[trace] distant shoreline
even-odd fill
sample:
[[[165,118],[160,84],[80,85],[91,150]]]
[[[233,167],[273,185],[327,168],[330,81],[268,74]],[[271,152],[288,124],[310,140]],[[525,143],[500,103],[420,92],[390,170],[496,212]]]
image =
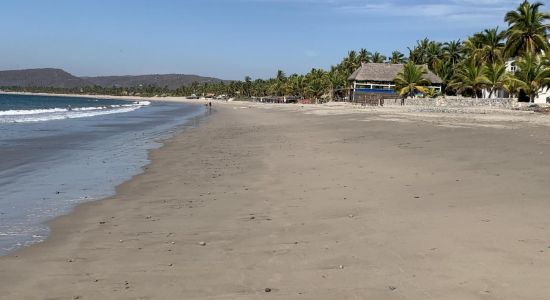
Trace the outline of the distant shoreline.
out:
[[[41,96],[69,97],[93,98],[96,99],[114,99],[132,101],[161,101],[170,102],[193,103],[203,103],[209,101],[202,99],[189,99],[186,97],[175,97],[171,96],[167,97],[150,97],[128,96],[95,95],[87,94],[69,94],[47,93],[18,92],[0,91],[0,94],[11,95],[18,95]]]

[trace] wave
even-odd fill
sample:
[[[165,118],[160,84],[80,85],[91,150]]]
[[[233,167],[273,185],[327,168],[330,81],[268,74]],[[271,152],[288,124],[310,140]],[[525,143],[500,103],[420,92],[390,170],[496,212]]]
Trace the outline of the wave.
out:
[[[14,123],[37,122],[44,121],[68,119],[88,117],[119,113],[130,112],[145,106],[150,105],[150,101],[140,101],[129,104],[114,105],[90,107],[64,108],[39,109],[27,110],[14,110],[0,111],[0,123]]]

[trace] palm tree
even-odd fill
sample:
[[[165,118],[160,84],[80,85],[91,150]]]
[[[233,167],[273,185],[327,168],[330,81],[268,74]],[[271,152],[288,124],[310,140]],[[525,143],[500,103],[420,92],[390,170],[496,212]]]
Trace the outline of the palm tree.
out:
[[[445,42],[442,49],[445,57],[449,59],[450,62],[454,65],[458,63],[462,58],[463,54],[463,50],[462,43],[460,40]]]
[[[360,65],[358,61],[358,57],[356,52],[352,50],[353,51],[349,51],[347,57],[342,61],[342,65],[345,70],[350,74],[356,70]]]
[[[285,81],[286,79],[286,75],[283,70],[278,70],[277,72],[276,79],[279,81]]]
[[[504,41],[506,32],[502,31],[499,32],[498,27],[490,29],[486,29],[482,32],[475,33],[474,35],[466,40],[464,44],[465,49],[469,56],[475,60],[477,64],[492,63],[503,59],[503,54],[505,45]]]
[[[345,97],[345,95],[347,91],[348,81],[347,79],[349,75],[342,71],[340,68],[332,66],[330,71],[329,74],[328,74],[331,86],[331,90],[334,92],[332,93],[341,97],[341,98]]]
[[[410,61],[406,64],[405,63],[403,70],[399,72],[397,76],[394,80],[396,84],[396,88],[401,96],[415,97],[414,96],[416,92],[425,93],[429,90],[427,87],[432,83],[423,77],[427,72],[424,66],[417,66],[414,62]]]
[[[359,52],[357,57],[359,64],[363,63],[367,63],[371,61],[371,56],[372,54],[368,51],[366,49],[362,48]]]
[[[286,80],[287,80],[286,75],[282,70],[278,70],[277,73],[274,84],[274,87],[273,87],[275,95],[280,96],[284,96],[285,94],[284,88]]]
[[[425,38],[425,39],[417,41],[417,44],[413,49],[409,48],[409,59],[413,61],[416,64],[426,64],[426,50],[429,46],[430,42],[428,38]]]
[[[514,76],[516,82],[521,90],[525,92],[529,97],[531,104],[535,98],[541,89],[548,89],[550,86],[550,70],[539,54],[525,53],[521,58],[516,61],[517,68],[518,68]]]
[[[520,87],[517,80],[514,75],[510,73],[506,73],[503,84],[503,89],[509,94],[509,98],[515,98],[520,92]]]
[[[243,94],[248,97],[250,97],[252,92],[252,81],[250,76],[245,76],[243,87]]]
[[[483,65],[478,65],[472,58],[470,60],[461,64],[455,72],[453,80],[450,85],[453,88],[457,90],[457,92],[464,95],[464,93],[471,92],[475,98],[479,98],[478,97],[484,87],[491,84],[485,75],[485,71],[486,67]]]
[[[505,45],[504,41],[506,36],[506,31],[499,31],[498,27],[491,29],[485,29],[482,34],[483,48],[483,52],[482,50],[484,60],[489,63],[494,63],[498,61],[503,59],[503,54]]]
[[[539,11],[540,7],[544,5],[540,2],[536,2],[532,4],[526,0],[514,11],[511,11],[506,14],[505,19],[509,26],[509,28],[506,34],[507,40],[505,51],[508,57],[513,57],[527,53],[540,53],[540,51],[547,51],[550,49],[546,35],[546,32],[550,27],[546,22],[550,19],[550,14]]]
[[[380,53],[379,52],[375,52],[372,56],[371,59],[373,63],[384,63],[386,61],[386,57]]]
[[[306,97],[310,97],[316,100],[316,102],[325,95],[327,91],[330,87],[330,82],[328,77],[328,73],[320,69],[312,69],[306,76],[305,81],[306,79],[306,85],[304,93]]]
[[[494,92],[499,89],[503,88],[506,77],[506,67],[504,63],[496,61],[496,62],[487,64],[485,70],[485,75],[488,81],[488,87],[490,91],[488,98],[491,98]]]
[[[466,55],[469,60],[473,60],[476,64],[481,65],[484,61],[484,52],[483,48],[484,46],[483,37],[482,33],[477,33],[464,41],[464,46],[463,48]]]
[[[253,88],[253,95],[260,97],[267,96],[268,94],[268,85],[266,81],[262,79],[257,79],[254,81]],[[220,83],[223,85],[223,82]]]
[[[426,64],[428,64],[429,69],[433,71],[436,69],[436,66],[439,62],[443,55],[442,47],[441,43],[435,42],[436,41],[431,41],[426,49],[425,56],[426,54]]]
[[[455,66],[451,60],[450,57],[446,57],[437,64],[435,72],[441,79],[442,81],[442,91],[447,92],[448,90],[447,88],[452,79],[453,79]]]
[[[393,51],[389,60],[390,63],[393,64],[398,64],[405,63],[406,61],[404,54],[398,51]]]

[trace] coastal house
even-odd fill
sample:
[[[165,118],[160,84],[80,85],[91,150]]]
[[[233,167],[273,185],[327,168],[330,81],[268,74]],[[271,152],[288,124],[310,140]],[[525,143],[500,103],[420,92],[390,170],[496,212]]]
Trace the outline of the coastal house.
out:
[[[395,89],[395,84],[394,80],[397,76],[404,68],[403,64],[369,63],[362,63],[360,67],[349,76],[348,80],[351,84],[350,93],[350,100],[353,102],[371,102],[376,99],[393,98],[399,98],[398,92]],[[435,74],[429,70],[426,65],[421,66],[426,69],[425,79],[429,80],[432,85],[430,88],[434,88],[436,91],[441,92],[442,80]]]
[[[490,98],[494,99],[499,98],[507,98],[511,96],[507,92],[503,88],[496,90],[491,96],[490,89],[486,88],[482,90],[482,98],[486,99]],[[550,103],[550,89],[546,88],[542,88],[538,91],[538,95],[534,98],[534,103],[539,104],[546,103]],[[505,62],[506,68],[506,72],[514,74],[517,70],[515,59],[509,59]],[[529,101],[528,96],[524,95],[520,98],[520,101]]]
[[[546,103],[550,103],[550,88],[542,88],[538,91],[538,95],[534,98],[534,103],[539,104]],[[515,73],[517,70],[516,62],[516,58],[508,58],[505,63],[506,68],[506,72],[511,73]],[[492,94],[490,98],[502,98],[509,97],[508,93],[502,89],[499,89]],[[487,88],[482,91],[482,98],[489,98],[490,92]],[[550,33],[547,37],[550,44]],[[529,100],[527,98],[523,97],[523,101]],[[544,55],[543,51],[540,55]]]

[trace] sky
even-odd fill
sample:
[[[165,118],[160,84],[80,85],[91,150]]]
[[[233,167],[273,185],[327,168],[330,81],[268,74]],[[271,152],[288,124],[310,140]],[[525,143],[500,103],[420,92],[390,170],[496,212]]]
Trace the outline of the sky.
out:
[[[441,41],[464,39],[475,32],[494,27],[505,28],[504,14],[518,6],[521,0],[386,0],[125,0],[19,0],[3,1],[0,15],[0,69],[4,70],[48,67],[61,68],[77,76],[126,75],[172,73],[193,74],[229,79],[242,79],[248,75],[254,78],[270,78],[280,69],[288,74],[308,72],[312,68],[327,68],[338,63],[349,51],[364,48],[372,52],[379,51],[388,56],[394,49],[408,54],[407,47],[415,46],[417,40],[425,38]],[[546,0],[544,10],[550,10],[550,1]]]

